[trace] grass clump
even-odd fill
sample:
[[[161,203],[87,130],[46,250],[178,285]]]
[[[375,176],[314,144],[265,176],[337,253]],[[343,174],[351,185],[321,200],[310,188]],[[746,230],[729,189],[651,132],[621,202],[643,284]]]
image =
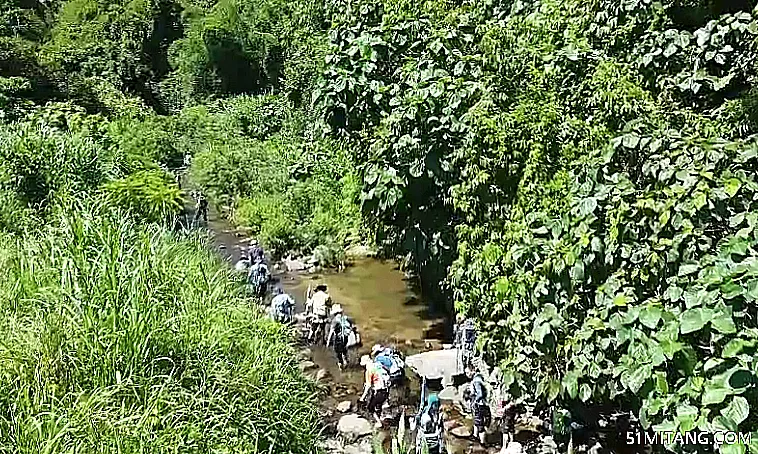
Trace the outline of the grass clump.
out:
[[[168,452],[303,453],[315,452],[317,414],[313,405],[313,385],[300,373],[286,330],[263,319],[243,295],[238,284],[216,256],[196,238],[180,239],[158,226],[140,226],[103,203],[94,207],[77,206],[56,217],[38,236],[0,236],[0,262],[6,277],[0,281],[0,329],[3,333],[0,345],[0,453],[102,452],[107,453]]]

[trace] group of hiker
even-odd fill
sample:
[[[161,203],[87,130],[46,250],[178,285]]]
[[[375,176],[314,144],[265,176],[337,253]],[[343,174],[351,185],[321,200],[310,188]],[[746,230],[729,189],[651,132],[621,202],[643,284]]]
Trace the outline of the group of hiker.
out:
[[[326,284],[322,283],[306,292],[305,315],[308,343],[321,344],[333,350],[338,367],[342,371],[350,365],[349,350],[360,345],[360,335],[354,320],[346,315],[341,305],[333,303]],[[363,392],[357,402],[374,418],[376,428],[383,427],[383,412],[390,407],[390,391],[401,387],[405,381],[405,357],[395,348],[378,344],[373,346],[369,354],[360,357],[360,366],[365,369]],[[477,332],[474,320],[458,315],[454,328],[454,346],[458,354],[458,368],[465,371],[469,382],[462,396],[465,404],[473,416],[473,439],[485,445],[486,431],[492,420],[487,384],[483,375],[475,363],[475,349]],[[440,399],[435,393],[427,397],[422,409],[414,419],[416,429],[416,453],[441,454],[445,452],[443,418]],[[236,267],[240,271],[247,271],[248,280],[257,295],[263,296],[271,277],[265,262],[265,254],[257,241],[253,241]],[[279,287],[274,287],[270,307],[270,317],[280,323],[289,324],[294,322],[295,300]],[[499,397],[497,409],[504,449],[512,439],[514,430],[515,404]]]

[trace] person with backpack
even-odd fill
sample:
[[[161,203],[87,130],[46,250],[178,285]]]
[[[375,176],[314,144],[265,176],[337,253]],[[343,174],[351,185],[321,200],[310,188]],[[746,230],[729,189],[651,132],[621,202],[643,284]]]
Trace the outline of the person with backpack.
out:
[[[264,263],[259,261],[250,266],[248,273],[248,280],[250,284],[253,287],[255,295],[259,297],[263,297],[265,293],[266,287],[270,279],[270,275],[267,267]]]
[[[194,215],[193,223],[197,226],[201,217],[206,224],[208,220],[208,201],[204,194],[199,191],[196,195],[195,217]]]
[[[416,454],[420,454],[424,453],[424,446],[427,454],[443,454],[445,450],[443,436],[443,430],[442,413],[440,410],[440,400],[436,394],[431,394],[428,399],[426,406],[421,414],[418,425],[418,429],[416,433]]]
[[[251,262],[261,261],[262,263],[265,259],[264,251],[263,249],[257,240],[253,239],[251,242],[248,252],[249,257]]]
[[[457,322],[454,328],[454,344],[459,354],[459,370],[464,370],[472,365],[473,356],[474,356],[477,337],[477,333],[474,320],[466,317],[462,314],[458,314],[456,318]]]
[[[485,445],[486,439],[486,430],[491,421],[491,414],[488,402],[488,392],[484,380],[483,375],[473,367],[470,366],[466,368],[466,374],[471,380],[469,387],[464,392],[464,399],[470,402],[470,407],[473,414],[473,434],[474,438],[479,440],[482,445]]]
[[[384,347],[379,344],[377,344],[372,347],[371,355],[376,363],[383,367],[386,370],[390,377],[390,387],[396,387],[402,385],[405,377],[405,365],[402,357],[398,351],[390,347]]]
[[[271,302],[271,314],[273,319],[278,322],[285,324],[292,323],[295,303],[291,296],[285,293],[279,286],[274,289],[274,296]]]
[[[348,348],[347,346],[350,334],[354,329],[354,323],[344,314],[340,304],[335,304],[330,311],[333,318],[329,334],[327,338],[326,345],[328,347],[332,344],[336,356],[339,369],[342,370],[348,365]]]
[[[319,284],[316,288],[314,293],[307,298],[306,305],[306,312],[309,316],[310,324],[308,339],[310,342],[319,343],[325,335],[325,329],[328,322],[328,312],[332,304],[331,296],[327,293],[327,284]]]
[[[360,361],[361,366],[365,368],[365,378],[364,391],[362,395],[359,399],[359,403],[366,403],[367,410],[372,414],[376,422],[374,428],[382,428],[381,414],[383,406],[389,397],[389,376],[383,368],[372,361],[369,355],[363,355]]]

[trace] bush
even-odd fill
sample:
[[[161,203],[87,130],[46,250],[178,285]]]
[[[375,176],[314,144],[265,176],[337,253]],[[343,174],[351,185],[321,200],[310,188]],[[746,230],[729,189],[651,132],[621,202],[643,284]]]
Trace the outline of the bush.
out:
[[[0,408],[0,452],[28,453],[80,451],[87,452],[239,452],[276,452],[315,453],[317,415],[311,382],[300,373],[287,330],[260,317],[222,262],[197,239],[179,240],[158,227],[142,228],[117,211],[78,207],[73,215],[63,216],[39,238],[29,237],[19,240],[4,236],[0,240],[0,262],[6,277],[0,281],[0,324],[5,335],[0,347]]]
[[[123,178],[105,183],[104,188],[107,199],[111,205],[125,209],[139,216],[141,220],[148,222],[170,222],[174,215],[181,211],[183,202],[179,188],[170,175],[163,171],[157,170],[150,171],[140,171]]]
[[[86,137],[66,133],[45,124],[37,125],[26,123],[0,128],[0,172],[4,177],[0,183],[6,189],[13,190],[24,204],[32,209],[46,210],[56,198],[67,192],[74,193],[89,191],[99,186],[107,177],[108,163],[94,142]]]
[[[338,142],[325,139],[309,140],[300,113],[292,108],[290,103],[282,98],[270,97],[260,99],[241,97],[218,103],[211,112],[188,108],[182,118],[199,128],[194,133],[198,139],[187,143],[188,152],[193,153],[193,163],[190,173],[192,180],[209,191],[216,203],[233,206],[232,221],[237,225],[248,227],[277,254],[291,249],[310,250],[320,244],[341,245],[362,239],[360,212],[357,202],[359,187],[357,172],[344,146]]]

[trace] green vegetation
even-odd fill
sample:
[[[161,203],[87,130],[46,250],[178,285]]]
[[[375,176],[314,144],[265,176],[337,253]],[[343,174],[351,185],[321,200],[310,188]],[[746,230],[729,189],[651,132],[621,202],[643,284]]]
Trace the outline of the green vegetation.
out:
[[[238,97],[212,106],[192,109],[179,116],[179,121],[190,125],[201,137],[190,141],[189,149],[193,157],[191,179],[205,188],[219,206],[230,206],[230,217],[236,224],[249,227],[275,253],[284,253],[290,250],[312,251],[318,245],[341,251],[346,243],[361,241],[360,210],[357,203],[360,185],[355,167],[344,145],[328,138],[309,140],[302,116],[292,111],[291,102],[281,97],[271,96],[259,98]]]
[[[66,0],[32,7],[14,0],[0,1],[0,100],[4,125],[0,130],[0,226],[15,241],[41,241],[73,211],[70,200],[84,193],[100,197],[145,222],[163,222],[178,209],[178,193],[166,171],[179,166],[185,153],[193,156],[190,176],[236,224],[249,227],[275,252],[331,250],[371,239],[389,256],[410,256],[427,294],[479,319],[485,354],[502,366],[513,392],[563,406],[609,406],[635,412],[647,429],[728,429],[756,433],[750,452],[758,452],[758,311],[758,210],[758,90],[758,13],[754,0],[619,0],[321,1],[130,2]],[[724,453],[744,453],[747,446],[722,446]]]
[[[285,331],[258,315],[221,262],[196,239],[180,240],[159,227],[142,227],[124,219],[124,214],[103,206],[74,205],[71,213],[57,219],[38,236],[19,239],[6,236],[0,240],[0,260],[6,277],[0,284],[3,336],[0,346],[3,415],[0,419],[0,452],[240,452],[312,452],[316,412],[310,405],[312,389],[299,370]]]

